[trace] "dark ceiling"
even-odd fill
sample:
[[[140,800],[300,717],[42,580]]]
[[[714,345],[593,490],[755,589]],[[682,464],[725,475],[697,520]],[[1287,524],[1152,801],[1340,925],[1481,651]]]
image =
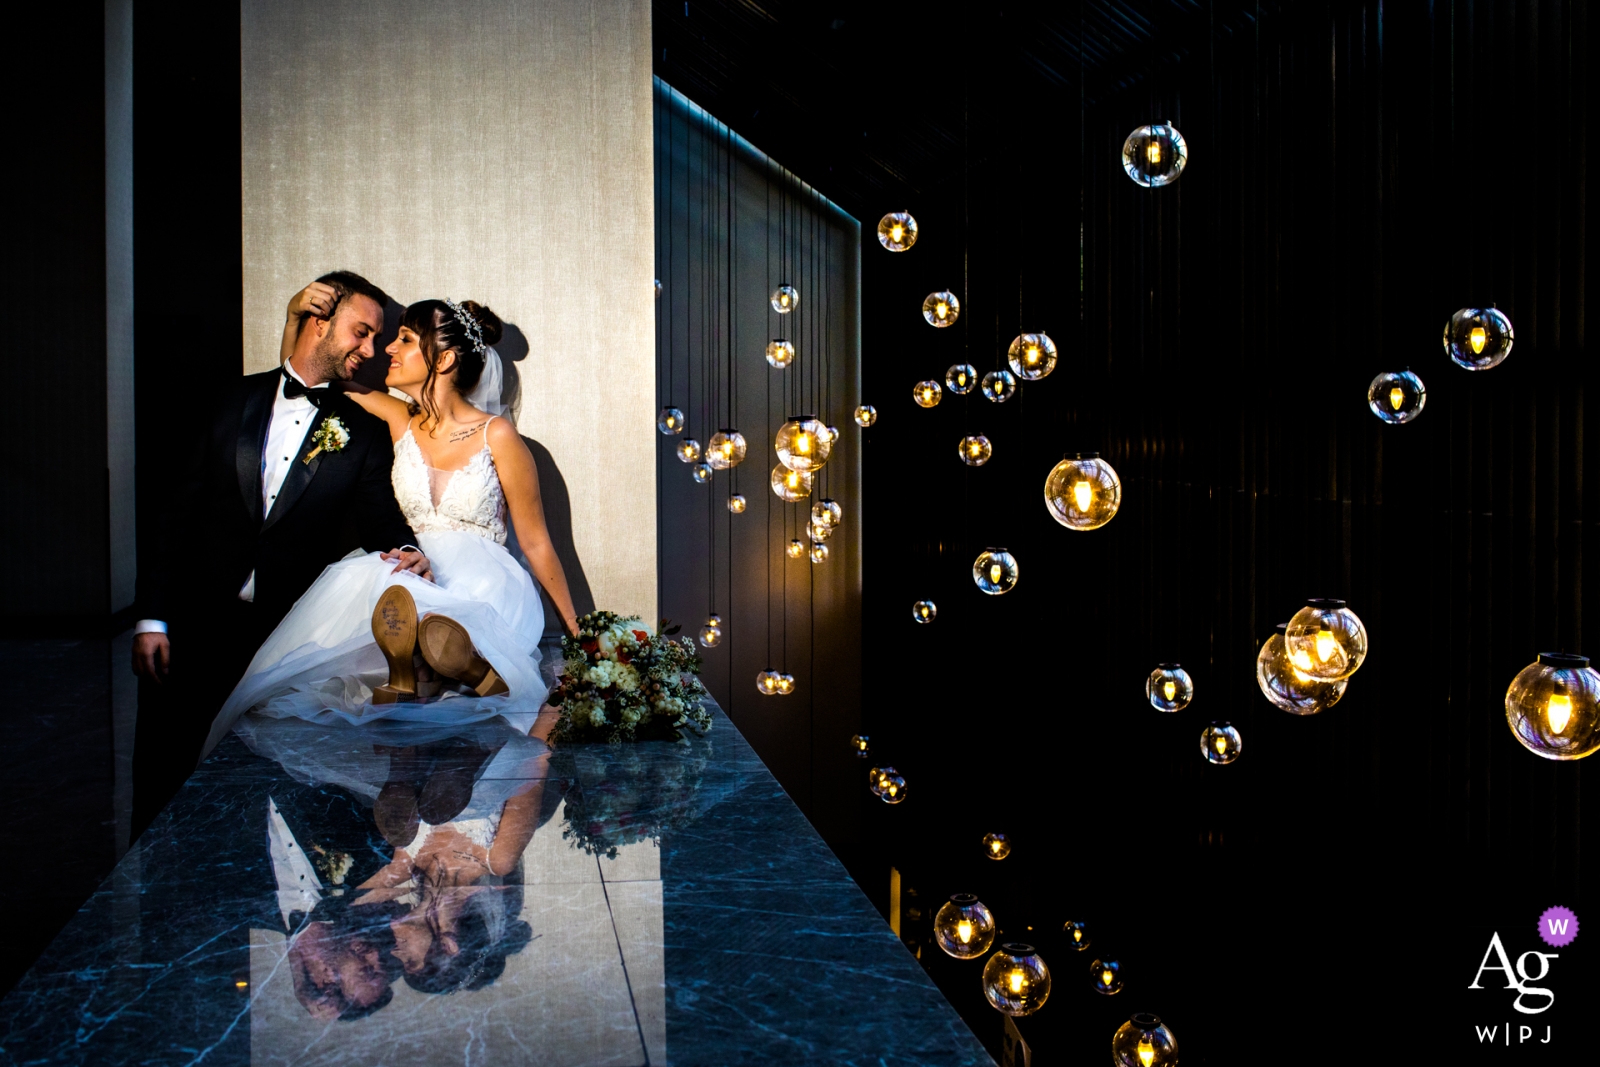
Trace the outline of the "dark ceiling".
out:
[[[1279,5],[1251,0],[1092,0],[1088,3],[969,5],[958,8],[906,3],[851,5],[769,0],[659,0],[654,6],[655,71],[660,77],[858,217],[881,212],[886,201],[938,192],[960,174],[963,146],[973,144],[972,128],[1003,116],[1013,129],[1049,129],[1054,115],[1141,90],[1155,80],[1151,75],[1235,35],[1252,33],[1261,13]]]

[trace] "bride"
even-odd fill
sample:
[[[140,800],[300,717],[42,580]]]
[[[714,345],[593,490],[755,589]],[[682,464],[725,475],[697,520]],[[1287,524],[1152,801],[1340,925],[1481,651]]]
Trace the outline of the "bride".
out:
[[[500,716],[526,734],[549,691],[540,672],[538,644],[544,628],[543,609],[529,569],[549,595],[570,633],[577,625],[569,587],[547,531],[533,457],[513,425],[497,413],[501,372],[495,345],[503,326],[492,310],[470,301],[424,300],[405,309],[396,340],[386,349],[390,362],[386,385],[409,396],[409,403],[377,391],[352,391],[352,398],[387,424],[394,442],[392,482],[397,501],[431,564],[433,581],[397,569],[375,552],[353,555],[328,567],[262,645],[215,720],[204,750],[208,754],[244,712],[328,722],[391,718],[435,722],[466,722]],[[314,312],[322,295],[315,284],[294,298]],[[529,568],[525,569],[505,546],[512,530]],[[445,681],[453,682],[436,701],[418,696]]]

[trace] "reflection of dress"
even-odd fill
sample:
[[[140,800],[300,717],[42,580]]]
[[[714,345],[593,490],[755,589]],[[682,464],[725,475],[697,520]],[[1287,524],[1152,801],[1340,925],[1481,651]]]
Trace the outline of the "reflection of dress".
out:
[[[486,438],[483,448],[461,468],[450,473],[429,468],[410,430],[396,445],[392,479],[395,496],[430,561],[435,581],[431,583],[409,573],[391,574],[395,565],[374,553],[354,554],[328,567],[263,644],[216,718],[206,748],[208,753],[243,712],[324,722],[393,718],[412,721],[460,723],[501,716],[525,734],[549,691],[540,673],[538,643],[544,627],[543,608],[531,576],[507,550],[506,504]],[[387,665],[371,634],[371,615],[383,590],[400,583],[413,595],[419,615],[434,611],[449,616],[465,626],[479,652],[505,680],[509,694],[487,698],[452,692],[431,703],[371,704],[372,688],[387,681]]]

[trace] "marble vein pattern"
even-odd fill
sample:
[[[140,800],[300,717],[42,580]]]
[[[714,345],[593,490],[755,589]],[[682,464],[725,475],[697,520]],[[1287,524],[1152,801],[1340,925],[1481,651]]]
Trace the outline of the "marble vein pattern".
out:
[[[506,728],[481,723],[459,729],[383,724],[357,729],[248,718],[200,769],[1,1005],[0,1064],[455,1064],[474,1065],[991,1064],[989,1057],[730,722],[715,708],[711,735],[681,745],[565,746],[551,755]],[[498,841],[512,842],[498,874],[486,859]]]

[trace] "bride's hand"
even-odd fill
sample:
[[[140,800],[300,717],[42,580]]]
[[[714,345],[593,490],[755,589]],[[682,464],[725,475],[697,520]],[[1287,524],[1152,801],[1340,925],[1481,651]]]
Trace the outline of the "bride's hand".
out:
[[[396,548],[380,554],[380,558],[386,561],[396,561],[396,565],[392,573],[397,573],[403,570],[409,571],[430,582],[434,581],[431,565],[427,558],[422,552],[412,549]]]
[[[323,283],[313,282],[291,297],[286,310],[286,320],[297,321],[300,316],[308,314],[325,319],[330,318],[339,298],[332,287]]]

